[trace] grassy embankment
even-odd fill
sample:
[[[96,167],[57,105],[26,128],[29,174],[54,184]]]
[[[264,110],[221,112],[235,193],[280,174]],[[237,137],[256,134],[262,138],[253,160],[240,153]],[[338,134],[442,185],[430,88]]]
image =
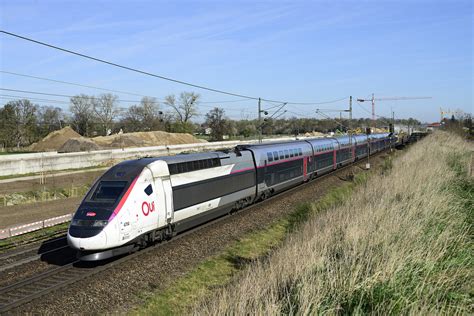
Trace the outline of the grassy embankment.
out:
[[[306,314],[327,313],[331,314],[352,313],[396,314],[421,313],[471,314],[472,308],[474,251],[473,240],[474,180],[466,174],[474,147],[460,138],[446,133],[437,133],[419,142],[400,158],[394,161],[391,171],[371,178],[365,185],[359,186],[345,202],[313,217],[267,258],[253,263],[229,285],[214,291],[208,299],[195,306],[194,314]]]

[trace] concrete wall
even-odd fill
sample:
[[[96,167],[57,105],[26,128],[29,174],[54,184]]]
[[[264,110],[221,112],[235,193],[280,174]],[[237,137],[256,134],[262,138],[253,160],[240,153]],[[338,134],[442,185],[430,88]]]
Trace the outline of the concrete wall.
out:
[[[5,176],[55,171],[60,170],[75,169],[98,166],[104,165],[112,161],[116,162],[127,159],[134,159],[147,156],[163,156],[176,154],[189,151],[210,151],[222,148],[230,148],[240,144],[254,143],[258,141],[225,141],[221,142],[202,143],[162,146],[134,148],[104,150],[87,152],[69,153],[46,152],[44,153],[19,154],[5,155],[0,156],[0,176]],[[276,141],[289,140],[294,138],[279,138],[264,141]]]

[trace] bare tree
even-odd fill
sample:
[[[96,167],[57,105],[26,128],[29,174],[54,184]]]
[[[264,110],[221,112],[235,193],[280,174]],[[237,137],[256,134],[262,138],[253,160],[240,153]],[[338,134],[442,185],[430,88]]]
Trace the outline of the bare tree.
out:
[[[65,116],[61,108],[57,107],[47,106],[43,106],[39,108],[38,115],[39,131],[42,137],[49,133],[53,131],[58,130],[62,128],[65,120]]]
[[[83,94],[77,96],[73,96],[70,100],[70,111],[72,114],[71,122],[75,130],[80,134],[84,136],[89,136],[91,131],[92,126],[94,117],[93,104],[93,97]]]
[[[18,147],[28,145],[37,139],[37,121],[36,114],[39,107],[26,99],[22,99],[20,100],[10,101],[0,110],[0,135],[6,146],[14,146]]]
[[[206,123],[211,129],[211,138],[214,140],[222,140],[224,135],[229,132],[229,125],[227,120],[225,117],[225,111],[221,108],[216,107],[206,114]]]
[[[170,106],[175,113],[175,118],[177,122],[183,123],[187,123],[190,119],[198,114],[197,107],[200,97],[200,95],[193,92],[181,92],[178,99],[176,99],[175,95],[170,95],[165,98],[165,105]]]
[[[163,113],[159,110],[159,104],[155,98],[143,97],[140,104],[142,109],[142,123],[145,130],[156,130],[162,127],[161,121],[161,117]]]
[[[134,105],[128,108],[129,109],[125,112],[121,121],[121,126],[130,132],[145,131],[159,130],[164,128],[164,124],[162,122],[163,113],[159,109],[159,105],[155,98],[144,97],[141,101],[139,105]]]
[[[106,135],[110,134],[114,118],[119,114],[119,110],[117,106],[118,96],[111,94],[102,94],[97,98],[93,98],[93,108],[96,118],[99,120]]]

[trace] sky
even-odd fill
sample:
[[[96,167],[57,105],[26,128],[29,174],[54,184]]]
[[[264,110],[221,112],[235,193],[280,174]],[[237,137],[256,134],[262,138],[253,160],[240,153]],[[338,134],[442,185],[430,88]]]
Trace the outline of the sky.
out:
[[[0,29],[123,65],[167,77],[234,93],[291,103],[314,103],[310,104],[286,104],[286,117],[321,117],[315,109],[347,109],[348,97],[369,98],[373,92],[376,98],[393,97],[431,97],[431,99],[395,101],[387,100],[376,101],[376,115],[389,116],[392,110],[397,118],[413,117],[425,122],[439,121],[439,107],[473,113],[473,46],[474,18],[472,1],[297,1],[88,1],[43,1],[0,0]],[[219,94],[154,78],[58,51],[0,33],[0,88],[68,95],[105,93],[100,90],[12,75],[10,72],[129,92],[133,94],[116,93],[121,101],[120,106],[126,108],[145,95],[162,99],[168,95],[191,90],[201,95],[200,119],[215,105],[224,108],[228,116],[235,119],[251,119],[257,117],[257,101]],[[68,110],[67,98],[1,90],[0,105],[19,95],[47,101],[33,100],[37,104],[58,106]],[[353,102],[354,117],[370,117],[370,102]],[[276,103],[262,102],[262,109],[273,107]],[[331,116],[340,114],[329,112]]]

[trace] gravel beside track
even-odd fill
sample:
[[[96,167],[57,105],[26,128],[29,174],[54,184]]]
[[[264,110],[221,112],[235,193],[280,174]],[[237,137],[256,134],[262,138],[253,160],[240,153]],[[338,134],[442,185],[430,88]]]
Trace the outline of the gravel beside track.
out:
[[[221,220],[202,229],[197,230],[145,253],[65,288],[50,293],[46,296],[19,307],[11,312],[22,314],[26,313],[53,314],[75,314],[122,313],[128,311],[138,304],[143,303],[143,293],[166,289],[174,280],[190,271],[198,264],[209,257],[217,254],[226,247],[246,234],[263,228],[282,217],[293,212],[296,206],[304,202],[313,201],[323,196],[331,189],[343,183],[346,175],[350,172],[350,167],[323,178],[311,182],[291,192],[277,196],[270,201],[262,203]],[[20,268],[32,271],[38,269],[45,263],[38,260]],[[379,166],[386,154],[383,153],[371,158],[372,169]],[[364,167],[366,160],[362,160],[356,165]],[[362,168],[354,167],[354,172],[360,172]]]

